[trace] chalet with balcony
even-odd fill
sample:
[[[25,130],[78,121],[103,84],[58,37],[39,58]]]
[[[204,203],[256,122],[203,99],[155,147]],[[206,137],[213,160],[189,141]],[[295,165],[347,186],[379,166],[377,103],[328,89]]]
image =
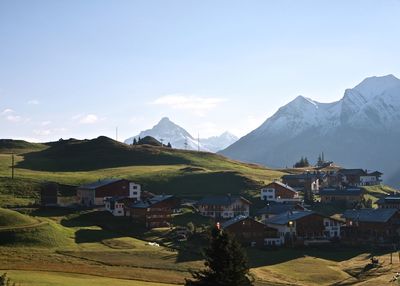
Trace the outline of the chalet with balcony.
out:
[[[377,202],[376,202],[379,208],[388,208],[399,209],[400,211],[400,195],[399,193],[395,193],[385,197],[380,198]]]
[[[342,217],[346,220],[346,225],[343,229],[342,237],[346,243],[357,245],[359,244],[376,245],[386,245],[391,246],[395,243],[399,243],[400,219],[399,209],[381,208],[377,209],[370,209],[348,210],[345,211]]]
[[[261,190],[261,195],[260,193],[261,200],[263,200],[271,202],[277,202],[281,203],[290,202],[299,202],[302,200],[300,199],[298,191],[288,185],[278,181],[274,181],[263,188]]]
[[[240,215],[245,216],[249,216],[250,202],[246,199],[240,196],[224,195],[226,196],[212,196],[206,197],[199,201],[198,201],[196,205],[201,215],[211,217],[217,219],[228,219],[233,218]]]
[[[341,222],[333,218],[327,217],[312,211],[294,211],[277,215],[267,220],[266,223],[270,227],[278,229],[279,238],[287,244],[298,245],[305,245],[313,243],[322,242],[326,243],[334,239],[339,239],[341,234]]]
[[[350,207],[355,207],[365,200],[364,199],[365,190],[361,188],[354,187],[342,188],[326,188],[322,189],[319,193],[321,198],[321,203],[337,204],[341,204]]]
[[[159,195],[150,199],[141,201],[134,203],[126,208],[126,213],[131,217],[134,222],[145,225],[147,228],[151,228],[164,227],[170,226],[172,219],[173,210],[180,204],[180,200],[172,195]]]
[[[88,206],[100,206],[105,205],[105,199],[115,197],[124,197],[135,198],[136,200],[140,200],[141,193],[141,189],[140,185],[130,181],[123,179],[104,179],[88,184],[77,187],[77,194],[78,200],[81,205]]]
[[[263,208],[258,210],[257,213],[257,217],[264,223],[266,223],[266,220],[280,214],[285,213],[296,211],[302,211],[307,210],[302,204],[298,203],[293,204],[291,203],[275,203],[271,202],[273,203],[269,203]]]
[[[222,229],[234,235],[238,241],[247,246],[262,246],[266,245],[273,246],[277,246],[281,245],[281,239],[279,238],[277,229],[272,228],[252,218],[245,216],[238,216],[225,222],[221,224]]]
[[[365,186],[378,185],[382,182],[381,177],[383,174],[380,172],[376,171],[372,172],[368,172],[367,170],[359,169],[341,169],[338,171],[338,175],[340,179],[341,184],[344,186]]]

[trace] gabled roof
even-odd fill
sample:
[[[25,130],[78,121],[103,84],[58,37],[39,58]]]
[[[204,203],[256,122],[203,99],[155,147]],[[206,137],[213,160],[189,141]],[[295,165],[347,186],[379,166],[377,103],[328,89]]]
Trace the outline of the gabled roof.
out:
[[[221,224],[222,228],[226,228],[234,224],[242,221],[247,219],[248,218],[250,217],[246,216],[240,215],[238,216],[237,216]]]
[[[364,190],[360,188],[348,188],[344,189],[336,188],[325,188],[319,191],[320,196],[321,195],[348,196],[359,196],[363,194],[364,194]]]
[[[363,176],[367,175],[367,172],[365,170],[361,169],[340,169],[339,172],[340,174],[347,175]]]
[[[257,211],[257,214],[261,215],[264,214],[271,214],[275,215],[279,214],[286,213],[289,211],[293,211],[298,207],[304,208],[297,204],[288,204],[278,203],[272,204],[272,203]]]
[[[92,183],[79,186],[78,189],[81,189],[94,190],[100,187],[114,183],[120,181],[124,180],[122,179],[105,179],[103,180],[99,180],[95,182]]]
[[[274,181],[264,187],[265,188],[271,185],[276,184],[284,188],[286,188],[286,189],[295,193],[298,193],[298,191],[297,191],[293,188],[287,184],[285,184],[279,181]]]
[[[156,204],[174,197],[173,195],[159,195],[144,201],[140,201],[130,206],[133,208],[147,208],[151,206]]]
[[[379,204],[390,203],[400,203],[400,195],[398,194],[393,194],[395,195],[391,195],[384,197],[381,198],[376,202],[379,206]]]
[[[293,179],[316,179],[321,178],[326,175],[320,173],[316,173],[306,172],[308,173],[296,174],[291,174],[282,176],[283,181],[284,180]]]
[[[224,196],[209,196],[204,198],[197,202],[197,205],[208,205],[227,206],[232,204],[236,202],[237,201],[243,201],[248,204],[252,204],[249,201],[244,198],[240,196],[234,196],[226,195]]]
[[[348,220],[351,220],[363,222],[378,222],[382,223],[386,222],[398,212],[398,210],[396,209],[389,209],[383,208],[373,209],[369,208],[371,209],[348,210],[345,211],[342,217]]]
[[[295,221],[304,217],[314,214],[316,214],[315,212],[307,210],[303,211],[295,211],[284,213],[282,213],[271,218],[266,220],[266,224],[286,225],[290,222],[288,221]]]
[[[378,177],[383,175],[384,174],[378,171],[375,171],[370,173],[367,175],[376,176]]]

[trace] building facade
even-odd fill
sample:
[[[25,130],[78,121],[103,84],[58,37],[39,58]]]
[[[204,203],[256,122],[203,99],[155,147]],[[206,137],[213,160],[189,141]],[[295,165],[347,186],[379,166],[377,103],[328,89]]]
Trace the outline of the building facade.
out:
[[[214,196],[206,197],[196,203],[196,205],[201,215],[211,217],[217,219],[228,219],[233,218],[240,215],[245,216],[250,216],[250,202],[244,198],[240,196],[235,196],[227,195],[225,196]]]

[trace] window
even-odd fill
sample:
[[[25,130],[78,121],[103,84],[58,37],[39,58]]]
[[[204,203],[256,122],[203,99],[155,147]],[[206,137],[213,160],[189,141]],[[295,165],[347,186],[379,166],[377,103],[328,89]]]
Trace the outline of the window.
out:
[[[133,195],[137,195],[137,191],[135,191],[134,190]]]
[[[135,185],[134,184],[133,189],[137,189],[137,186]]]

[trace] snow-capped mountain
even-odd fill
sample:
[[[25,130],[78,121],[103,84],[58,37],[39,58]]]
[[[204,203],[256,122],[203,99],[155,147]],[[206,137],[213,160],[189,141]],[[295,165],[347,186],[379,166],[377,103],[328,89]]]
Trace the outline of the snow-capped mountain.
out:
[[[215,152],[222,150],[229,146],[235,142],[239,139],[238,137],[228,132],[224,132],[224,133],[218,136],[215,136],[203,139],[200,139],[201,144],[210,151]]]
[[[225,148],[235,142],[237,139],[235,136],[227,132],[223,133],[222,135],[198,140],[188,133],[185,129],[174,123],[169,119],[170,118],[165,117],[160,120],[160,122],[150,129],[141,132],[136,136],[126,139],[124,142],[131,145],[135,137],[137,139],[140,137],[151,136],[160,141],[166,144],[170,142],[173,148],[179,149],[198,150],[199,146],[201,151],[216,152]]]
[[[342,99],[332,103],[321,103],[305,97],[299,96],[289,103],[282,107],[259,127],[221,152],[226,156],[245,161],[259,163],[275,167],[291,166],[303,155],[314,161],[322,150],[328,155],[329,159],[345,166],[380,169],[385,173],[389,182],[394,182],[396,171],[400,175],[399,151],[400,133],[400,80],[392,75],[387,76],[367,78],[355,87],[346,90]]]

